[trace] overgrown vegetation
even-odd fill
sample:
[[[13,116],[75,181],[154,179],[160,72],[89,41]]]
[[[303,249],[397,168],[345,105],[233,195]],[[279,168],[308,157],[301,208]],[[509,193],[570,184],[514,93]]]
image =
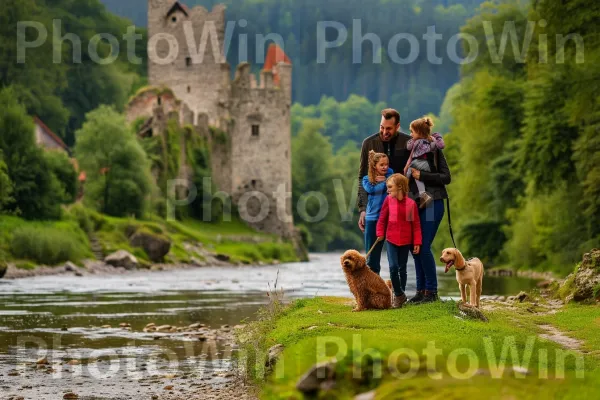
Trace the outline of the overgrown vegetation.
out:
[[[73,167],[64,156],[50,152],[45,152],[36,145],[34,137],[34,122],[27,114],[25,107],[16,100],[16,92],[11,88],[0,88],[0,108],[3,112],[0,116],[0,190],[0,204],[2,212],[21,216],[26,219],[59,219],[61,215],[61,204],[72,200],[75,189],[74,178],[75,173]]]
[[[16,260],[19,265],[29,265],[33,262],[40,264],[52,266],[69,261],[80,263],[83,259],[92,257],[87,236],[79,226],[76,221],[70,220],[44,222],[40,221],[27,221],[15,216],[0,216],[0,260]]]
[[[105,214],[121,217],[132,215],[140,219],[149,209],[147,198],[151,191],[152,181],[148,159],[146,154],[134,136],[130,134],[124,117],[109,106],[102,106],[87,115],[87,119],[82,128],[76,133],[77,141],[74,151],[81,169],[86,172],[85,192],[84,201],[87,205]]]
[[[599,162],[600,144],[597,133],[598,125],[600,75],[594,61],[600,57],[600,42],[596,33],[600,17],[600,11],[585,1],[559,2],[548,0],[528,3],[507,0],[498,3],[486,2],[461,30],[477,38],[480,51],[476,61],[463,65],[461,81],[450,90],[442,107],[443,124],[451,126],[446,138],[447,155],[453,178],[452,184],[448,187],[452,204],[455,231],[462,234],[457,246],[470,250],[468,256],[486,257],[495,264],[509,264],[519,268],[539,268],[566,274],[574,263],[600,240]],[[507,45],[500,62],[494,62],[489,46],[493,39],[498,47],[506,21],[514,21],[518,38],[519,52],[523,50],[523,58]],[[571,33],[580,34],[585,46],[585,62],[581,63],[582,50],[572,39],[557,47],[555,37]],[[535,25],[530,47],[522,50],[527,23]],[[445,228],[435,243],[440,247],[451,242]],[[485,34],[483,21],[492,25],[494,37]],[[540,39],[548,37],[547,53]]]

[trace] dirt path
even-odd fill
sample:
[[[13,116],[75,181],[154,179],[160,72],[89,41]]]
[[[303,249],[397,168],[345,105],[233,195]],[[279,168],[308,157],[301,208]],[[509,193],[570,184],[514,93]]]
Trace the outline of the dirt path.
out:
[[[568,336],[557,328],[551,325],[539,325],[539,327],[548,333],[539,334],[539,337],[552,341],[570,350],[581,351],[581,347],[583,344],[583,342],[577,339]]]

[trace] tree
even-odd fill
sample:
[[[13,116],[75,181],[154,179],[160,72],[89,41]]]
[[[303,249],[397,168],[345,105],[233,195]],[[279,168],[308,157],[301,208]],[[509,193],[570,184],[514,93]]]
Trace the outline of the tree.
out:
[[[44,154],[50,171],[58,180],[60,187],[60,194],[62,198],[61,203],[68,204],[75,201],[77,194],[78,187],[77,174],[73,165],[69,157],[65,153],[56,151],[49,151]]]
[[[292,140],[292,201],[294,205],[294,219],[297,224],[304,225],[309,230],[312,241],[308,244],[310,249],[314,251],[327,251],[327,244],[335,237],[339,230],[339,226],[334,223],[335,213],[335,190],[333,181],[332,148],[328,140],[320,132],[324,125],[321,120],[305,120],[301,132]]]
[[[14,200],[12,196],[14,188],[9,176],[8,172],[8,168],[4,160],[3,154],[1,150],[0,152],[0,212],[2,212],[6,206],[13,202]]]
[[[3,112],[0,116],[0,151],[3,155],[9,182],[12,182],[12,200],[8,205],[4,205],[5,210],[19,214],[28,219],[52,219],[59,218],[61,214],[60,205],[63,199],[59,181],[52,173],[49,165],[41,149],[36,144],[34,138],[34,125],[32,120],[27,114],[24,106],[17,102],[14,92],[11,88],[0,89],[0,108]],[[3,196],[6,203],[7,196]]]
[[[147,204],[147,197],[151,190],[151,180],[149,164],[146,154],[133,134],[129,131],[124,117],[111,107],[102,106],[86,115],[86,120],[81,129],[76,132],[76,141],[75,154],[81,169],[85,172],[87,177],[85,187],[85,202],[91,206],[104,213],[115,216],[125,216],[134,215],[139,218],[144,214]]]

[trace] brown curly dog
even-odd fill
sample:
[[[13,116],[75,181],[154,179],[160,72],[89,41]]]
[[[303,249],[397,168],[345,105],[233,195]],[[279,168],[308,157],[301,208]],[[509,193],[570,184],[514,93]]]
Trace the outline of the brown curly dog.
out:
[[[369,309],[386,309],[391,308],[392,302],[391,280],[386,282],[369,268],[366,263],[366,259],[357,250],[347,250],[341,257],[341,265],[351,292],[355,297],[357,305],[352,311],[361,311]]]

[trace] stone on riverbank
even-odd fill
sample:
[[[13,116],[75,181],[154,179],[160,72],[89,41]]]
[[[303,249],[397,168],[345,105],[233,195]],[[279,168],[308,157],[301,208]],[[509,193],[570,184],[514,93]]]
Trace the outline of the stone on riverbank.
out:
[[[461,301],[460,300],[457,304],[458,309],[466,316],[469,318],[474,319],[480,320],[484,322],[489,322],[487,318],[483,313],[482,311],[474,307],[465,304]]]
[[[333,387],[335,383],[336,372],[335,370],[337,362],[336,360],[332,360],[314,365],[314,366],[299,379],[296,385],[296,389],[306,394],[310,394],[318,392],[319,390]]]
[[[565,303],[569,302],[573,300],[577,302],[596,301],[600,301],[600,249],[594,249],[588,253],[584,254],[583,259],[581,263],[574,273],[570,274],[562,283],[558,291],[559,295],[565,299]]]
[[[268,370],[272,369],[276,362],[278,357],[284,350],[284,346],[282,344],[278,344],[269,348],[266,361],[265,366]]]
[[[135,269],[139,265],[137,258],[130,253],[124,250],[120,250],[109,255],[104,259],[105,263],[113,266],[119,268],[124,268],[128,270]]]
[[[165,236],[156,234],[142,229],[133,234],[130,239],[130,244],[134,247],[142,247],[152,262],[159,262],[163,261],[165,256],[169,253],[171,246],[171,241]]]

